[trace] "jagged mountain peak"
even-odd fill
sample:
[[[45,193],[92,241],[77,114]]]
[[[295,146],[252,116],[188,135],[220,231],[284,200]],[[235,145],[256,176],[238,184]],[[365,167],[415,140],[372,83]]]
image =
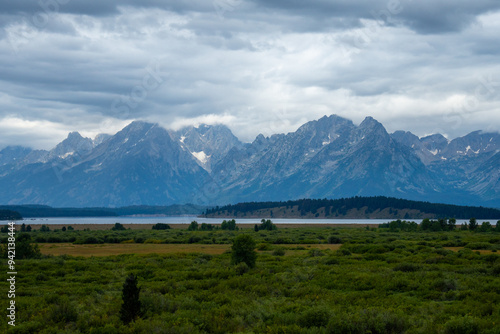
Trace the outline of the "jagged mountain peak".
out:
[[[226,125],[220,124],[210,125],[206,124],[202,124],[197,126],[191,126],[185,127],[173,133],[173,136],[180,142],[181,146],[191,153],[201,167],[208,171],[210,171],[213,165],[220,161],[224,157],[225,157],[232,148],[236,147],[240,147],[243,145],[239,140]]]
[[[432,142],[430,141],[439,142],[444,142],[448,143],[449,141],[446,137],[439,133],[435,134],[433,134],[422,137],[419,139],[423,142]]]
[[[80,133],[75,131],[68,134],[67,138],[60,143],[48,153],[48,159],[62,158],[63,159],[75,155],[85,155],[89,153],[93,148],[93,141],[89,138],[84,137],[80,135]]]
[[[151,123],[143,121],[134,121],[128,125],[113,136],[110,140],[114,145],[124,145],[122,144],[130,145],[141,142],[147,139],[149,140],[153,140],[158,137],[170,137],[168,131],[157,123]]]
[[[491,133],[480,131],[475,131],[470,133],[465,136],[456,138],[450,142],[445,151],[444,154],[447,158],[451,157],[475,155],[488,152],[494,152],[500,149],[500,134],[496,133]]]
[[[70,132],[67,137],[67,140],[78,140],[83,138],[85,137],[82,137],[80,133],[76,131],[72,131],[74,132]]]
[[[424,137],[420,139],[420,141],[427,150],[435,156],[439,155],[448,147],[449,143],[448,139],[441,134],[433,134]]]
[[[265,136],[262,134],[257,135],[257,136],[252,143],[253,144],[251,145],[260,146],[267,144],[267,140]]]
[[[385,132],[385,129],[382,124],[375,119],[371,116],[367,116],[361,123],[359,126],[359,128],[364,129],[383,128]]]
[[[412,133],[413,132],[398,130],[391,134],[391,138],[392,137],[399,142],[406,144],[408,146],[410,146],[415,143],[420,141],[419,137]]]
[[[133,121],[120,131],[121,132],[139,132],[151,129],[151,128],[159,126],[158,123],[153,123],[140,120],[136,120],[134,121]]]
[[[378,146],[380,147],[389,145],[391,141],[391,136],[387,132],[384,126],[379,122],[372,117],[368,116],[370,117],[366,117],[356,130],[356,135],[358,140],[368,142],[372,146]]]
[[[352,121],[337,115],[333,114],[328,116],[326,115],[317,120],[310,121],[300,126],[296,133],[306,132],[312,129],[328,132],[328,131],[337,129],[342,127],[346,127],[353,126]]]

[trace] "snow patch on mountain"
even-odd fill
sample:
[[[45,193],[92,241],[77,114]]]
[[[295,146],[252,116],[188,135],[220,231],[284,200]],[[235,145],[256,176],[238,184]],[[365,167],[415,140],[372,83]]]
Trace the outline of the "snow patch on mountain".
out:
[[[203,164],[206,164],[208,160],[210,157],[209,155],[205,155],[207,154],[203,151],[199,151],[201,152],[191,152],[194,157]]]

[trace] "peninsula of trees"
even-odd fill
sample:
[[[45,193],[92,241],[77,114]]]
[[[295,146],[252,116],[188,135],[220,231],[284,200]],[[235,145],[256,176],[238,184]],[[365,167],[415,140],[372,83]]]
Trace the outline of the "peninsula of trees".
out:
[[[408,200],[381,196],[375,197],[357,197],[337,199],[308,199],[292,200],[284,202],[248,202],[207,209],[203,216],[211,218],[260,218],[264,217],[275,218],[307,218],[382,219],[401,219],[448,218],[467,219],[474,217],[481,219],[500,219],[500,210],[492,208],[450,205]]]

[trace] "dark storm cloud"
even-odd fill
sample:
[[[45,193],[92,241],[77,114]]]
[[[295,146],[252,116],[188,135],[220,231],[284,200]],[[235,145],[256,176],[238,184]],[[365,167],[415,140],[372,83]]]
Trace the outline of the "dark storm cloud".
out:
[[[187,11],[209,11],[213,9],[212,3],[209,1],[196,0],[186,1],[166,0],[168,1],[156,0],[143,0],[139,1],[133,0],[88,1],[76,0],[18,0],[14,1],[9,0],[0,2],[0,12],[12,14],[35,14],[41,11],[65,13],[81,15],[102,16],[112,15],[118,13],[118,6],[128,6],[140,8],[158,8],[181,13]]]
[[[334,112],[360,123],[366,115],[373,115],[392,131],[398,129],[411,130],[420,135],[431,133],[428,123],[442,123],[439,130],[451,136],[462,135],[477,128],[500,127],[498,104],[500,97],[500,68],[499,61],[500,1],[359,0],[341,1],[216,0],[202,1],[92,1],[72,0],[8,1],[0,2],[0,130],[3,134],[0,145],[19,142],[31,143],[35,146],[54,144],[65,136],[65,131],[112,132],[131,119],[146,119],[175,127],[202,122],[221,122],[228,125],[243,140],[250,141],[260,132],[267,134],[292,131],[303,122]],[[40,134],[32,129],[38,126],[48,129]],[[489,80],[490,84],[484,85],[480,81]]]
[[[324,29],[324,24],[329,22],[328,18],[339,18],[356,20],[360,18],[381,21],[390,24],[401,24],[409,27],[420,33],[441,33],[461,30],[476,21],[476,16],[500,9],[500,2],[488,0],[471,1],[467,0],[446,0],[442,1],[428,0],[353,0],[331,1],[326,0],[316,1],[288,0],[256,0],[261,7],[271,10],[276,10],[300,16],[308,16],[317,18],[317,29]]]

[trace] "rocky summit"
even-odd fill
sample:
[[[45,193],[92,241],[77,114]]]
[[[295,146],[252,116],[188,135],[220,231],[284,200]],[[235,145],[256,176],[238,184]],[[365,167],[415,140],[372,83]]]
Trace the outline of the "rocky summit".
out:
[[[225,125],[203,125],[172,131],[150,123],[135,121],[114,135],[99,135],[93,140],[74,132],[49,152],[21,147],[8,147],[0,151],[0,188],[9,190],[0,192],[0,202],[6,204],[42,204],[67,207],[183,204],[187,203],[216,205],[248,201],[272,201],[305,198],[336,198],[358,196],[385,196],[444,203],[500,207],[500,134],[477,131],[451,141],[440,134],[420,138],[410,132],[400,131],[389,134],[381,123],[368,116],[359,126],[340,116],[332,115],[304,124],[294,132],[266,137],[260,135],[251,143],[241,143]]]

